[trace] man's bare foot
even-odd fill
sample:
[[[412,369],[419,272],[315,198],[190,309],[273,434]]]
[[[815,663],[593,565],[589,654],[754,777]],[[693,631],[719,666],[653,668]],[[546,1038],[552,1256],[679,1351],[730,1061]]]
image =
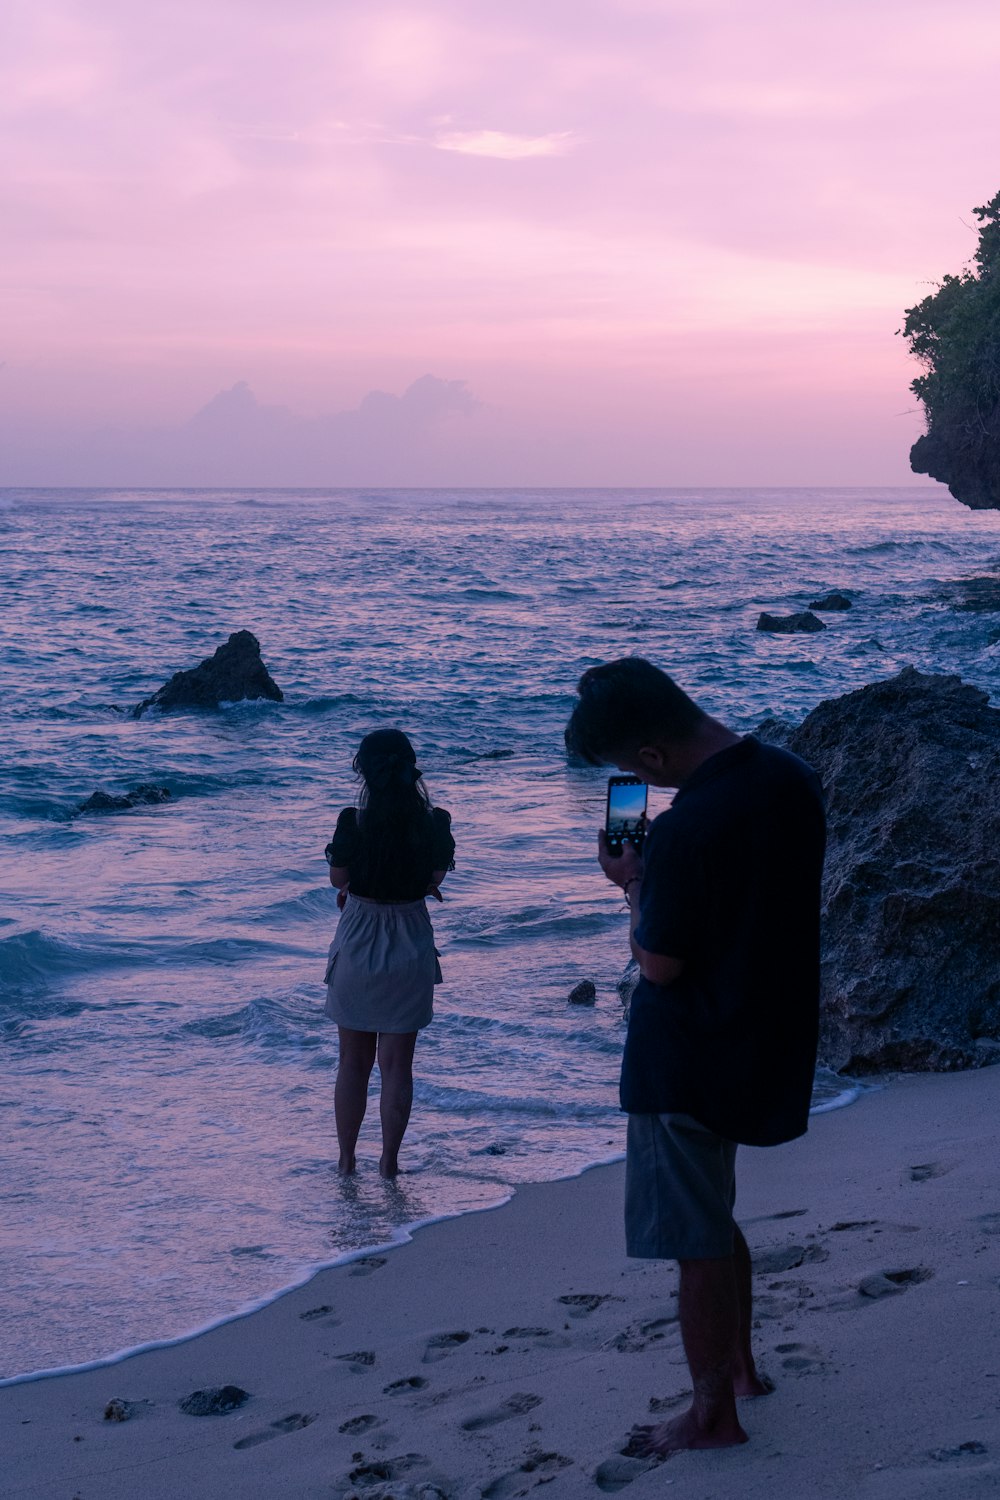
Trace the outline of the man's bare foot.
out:
[[[341,1176],[349,1176],[354,1174],[356,1170],[356,1159],[353,1155],[349,1157],[341,1156],[338,1163],[338,1171]]]
[[[703,1424],[696,1415],[693,1407],[686,1412],[666,1422],[652,1426],[638,1426],[633,1429],[623,1453],[631,1457],[657,1457],[666,1458],[678,1452],[689,1450],[719,1448],[738,1445],[748,1441],[748,1436],[734,1417],[720,1419],[717,1423]]]
[[[741,1368],[734,1369],[733,1380],[734,1395],[739,1398],[751,1398],[771,1394],[775,1389],[775,1382],[767,1375],[759,1372],[752,1365],[749,1369]]]
[[[379,1165],[379,1173],[384,1179],[393,1180],[399,1173],[398,1159],[394,1158],[388,1159],[384,1155],[380,1158]]]

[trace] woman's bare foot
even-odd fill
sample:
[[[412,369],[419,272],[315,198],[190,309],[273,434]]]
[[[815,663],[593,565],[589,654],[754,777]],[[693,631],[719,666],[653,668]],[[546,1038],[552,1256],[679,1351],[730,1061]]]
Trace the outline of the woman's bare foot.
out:
[[[398,1159],[394,1157],[389,1159],[384,1155],[380,1158],[379,1165],[379,1173],[385,1179],[390,1180],[395,1179],[399,1172]]]
[[[338,1172],[343,1176],[348,1176],[353,1175],[356,1171],[356,1158],[352,1155],[349,1157],[341,1156],[338,1162]]]
[[[652,1426],[638,1426],[633,1429],[624,1453],[629,1456],[666,1458],[678,1452],[696,1449],[720,1448],[745,1443],[749,1437],[735,1418],[720,1419],[716,1424],[702,1425],[693,1407],[686,1412],[666,1422]]]

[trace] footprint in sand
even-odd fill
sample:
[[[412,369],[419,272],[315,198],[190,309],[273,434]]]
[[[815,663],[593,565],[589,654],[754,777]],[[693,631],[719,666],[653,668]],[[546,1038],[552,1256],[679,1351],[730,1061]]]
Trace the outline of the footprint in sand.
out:
[[[293,1413],[271,1423],[269,1428],[249,1435],[233,1443],[234,1449],[240,1450],[250,1448],[285,1434],[301,1430],[316,1420],[316,1414]]]
[[[829,1259],[829,1251],[820,1244],[807,1245],[789,1244],[784,1246],[762,1250],[753,1254],[753,1269],[757,1275],[772,1275],[779,1274],[806,1264],[818,1263]]]
[[[339,1426],[338,1430],[339,1434],[358,1435],[376,1426],[381,1425],[380,1419],[373,1414],[361,1414],[346,1421]]]
[[[935,1179],[947,1173],[951,1167],[939,1162],[932,1162],[923,1164],[913,1165],[909,1167],[910,1180],[914,1182],[921,1182]]]
[[[572,1466],[574,1460],[554,1452],[543,1452],[538,1449],[531,1449],[519,1468],[500,1476],[481,1490],[482,1500],[508,1500],[512,1497],[526,1496],[533,1487],[550,1482],[560,1470]]]
[[[485,1429],[519,1416],[526,1414],[542,1403],[542,1397],[529,1393],[515,1393],[498,1406],[477,1414],[464,1420],[460,1425],[463,1431],[473,1432]]]
[[[661,1460],[654,1458],[641,1458],[625,1456],[617,1456],[603,1462],[598,1466],[594,1476],[597,1488],[606,1493],[613,1493],[624,1488],[650,1469],[656,1466]]]
[[[978,1216],[973,1222],[979,1225],[982,1232],[991,1235],[1000,1235],[1000,1213],[992,1212]]]
[[[775,1352],[783,1356],[781,1363],[783,1369],[800,1374],[816,1371],[823,1367],[822,1351],[810,1345],[794,1342],[775,1345]]]
[[[407,1453],[394,1458],[373,1460],[359,1463],[334,1487],[333,1495],[345,1499],[362,1495],[368,1500],[449,1500],[452,1485],[431,1467],[430,1460],[420,1453]]]
[[[858,1287],[859,1293],[865,1298],[875,1300],[888,1296],[900,1294],[910,1286],[929,1280],[935,1273],[928,1268],[919,1266],[914,1268],[879,1272],[864,1278]]]
[[[353,1276],[362,1276],[369,1275],[386,1264],[386,1257],[372,1256],[361,1258],[352,1264],[349,1273]]]
[[[633,1324],[605,1343],[604,1347],[627,1353],[641,1352],[651,1345],[662,1341],[677,1324],[677,1316],[672,1316]]]
[[[509,1338],[532,1339],[550,1337],[554,1331],[548,1328],[539,1326],[514,1326],[503,1331],[503,1338]]]
[[[623,1302],[624,1298],[610,1294],[568,1294],[557,1297],[557,1302],[570,1310],[570,1315],[578,1317],[588,1315],[594,1312],[608,1301]]]
[[[322,1305],[315,1308],[310,1309],[300,1314],[300,1320],[307,1321],[314,1321],[322,1318],[326,1318],[334,1312],[333,1307],[328,1305]]]
[[[459,1331],[434,1336],[428,1342],[423,1357],[423,1363],[435,1362],[445,1357],[459,1347],[469,1341],[472,1336],[468,1331]]]
[[[805,1208],[797,1208],[777,1212],[772,1214],[763,1215],[741,1221],[746,1224],[766,1223],[804,1216],[810,1211]]]
[[[423,1389],[429,1384],[425,1377],[413,1376],[399,1379],[390,1383],[383,1388],[383,1394],[398,1394],[411,1392]]]
[[[978,1441],[966,1441],[953,1448],[941,1448],[930,1452],[928,1457],[938,1462],[950,1462],[964,1458],[985,1455],[988,1451],[986,1445]]]
[[[347,1363],[353,1373],[364,1373],[376,1364],[376,1352],[366,1350],[340,1354],[333,1357],[339,1361]]]

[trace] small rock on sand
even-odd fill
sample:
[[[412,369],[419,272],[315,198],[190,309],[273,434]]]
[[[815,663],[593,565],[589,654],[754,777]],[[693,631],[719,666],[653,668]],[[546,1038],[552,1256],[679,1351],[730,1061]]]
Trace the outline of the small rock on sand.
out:
[[[179,1402],[180,1411],[193,1416],[204,1416],[227,1413],[237,1409],[250,1399],[249,1393],[239,1387],[232,1385],[227,1385],[220,1388],[211,1388],[195,1391]]]

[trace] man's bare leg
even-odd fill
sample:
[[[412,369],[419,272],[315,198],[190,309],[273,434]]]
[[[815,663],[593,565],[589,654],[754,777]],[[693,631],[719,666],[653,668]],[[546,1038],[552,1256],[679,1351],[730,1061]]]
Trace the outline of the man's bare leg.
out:
[[[740,1298],[738,1293],[736,1255],[727,1258],[680,1261],[679,1307],[681,1334],[693,1384],[693,1401],[688,1411],[660,1425],[635,1429],[629,1452],[665,1457],[682,1450],[733,1446],[749,1440],[737,1417],[733,1376],[734,1354],[740,1335]]]
[[[741,1230],[735,1227],[734,1258],[739,1314],[739,1331],[733,1365],[733,1384],[736,1397],[754,1397],[771,1393],[774,1388],[773,1380],[757,1371],[752,1349],[752,1264],[749,1249]]]

